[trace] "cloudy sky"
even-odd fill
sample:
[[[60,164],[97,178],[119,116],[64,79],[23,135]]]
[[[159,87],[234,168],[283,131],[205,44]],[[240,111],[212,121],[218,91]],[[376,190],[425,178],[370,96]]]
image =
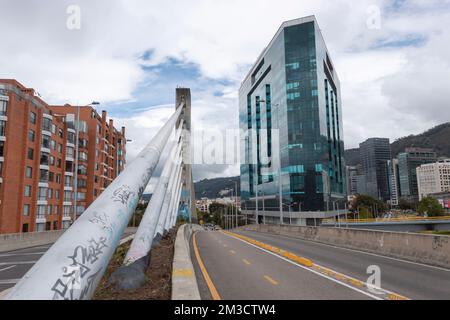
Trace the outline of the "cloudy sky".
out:
[[[314,14],[317,18],[329,50],[341,80],[346,148],[354,147],[368,137],[379,136],[395,139],[406,135],[419,133],[436,125],[450,120],[450,0],[444,0],[241,0],[141,0],[93,0],[73,1],[30,0],[24,1],[0,0],[0,78],[14,78],[25,85],[36,89],[48,103],[86,103],[99,100],[118,126],[125,125],[132,143],[128,145],[129,161],[133,158],[170,115],[174,107],[174,91],[177,86],[191,87],[193,97],[193,121],[195,130],[237,128],[238,112],[237,92],[241,81],[283,21]],[[195,180],[207,177],[238,175],[238,166],[200,166],[195,173]],[[80,28],[74,27],[72,5],[76,5],[81,14]]]

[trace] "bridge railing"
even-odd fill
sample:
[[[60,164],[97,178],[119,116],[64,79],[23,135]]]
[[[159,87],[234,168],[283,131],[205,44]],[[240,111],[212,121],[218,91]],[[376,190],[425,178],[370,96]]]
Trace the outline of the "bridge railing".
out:
[[[354,219],[341,219],[340,222],[343,223],[366,223],[387,222],[402,222],[425,221],[445,221],[450,220],[450,216],[425,217],[423,217],[411,216],[411,217],[381,218]],[[325,219],[327,220],[323,220],[323,223],[333,224],[337,221],[336,220],[330,219]]]

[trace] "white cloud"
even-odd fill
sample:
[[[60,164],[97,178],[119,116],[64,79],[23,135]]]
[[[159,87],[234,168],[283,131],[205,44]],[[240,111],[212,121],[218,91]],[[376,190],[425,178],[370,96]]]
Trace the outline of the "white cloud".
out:
[[[226,79],[230,85],[207,85],[201,93],[194,92],[193,124],[198,128],[220,128],[237,127],[237,89],[246,72],[283,21],[312,14],[316,15],[342,83],[346,146],[353,147],[366,138],[373,136],[386,136],[392,139],[411,133],[418,133],[432,126],[450,119],[449,108],[446,98],[450,72],[448,58],[450,54],[450,1],[336,0],[304,0],[245,0],[150,1],[146,0],[92,1],[85,0],[67,1],[32,0],[25,2],[4,0],[0,13],[0,28],[2,32],[2,49],[0,53],[0,77],[11,77],[37,89],[48,102],[57,103],[69,101],[83,103],[98,100],[104,103],[135,100],[136,89],[158,79],[159,75],[142,70],[142,65],[157,65],[173,57],[187,64],[197,65],[203,78]],[[116,120],[126,126],[130,138],[135,141],[127,147],[131,158],[143,147],[150,137],[170,114],[171,108],[159,108]],[[79,4],[82,15],[81,31],[71,31],[66,28],[66,9],[69,4]],[[382,8],[381,29],[371,29],[366,26],[369,15],[367,9],[374,4]],[[238,173],[237,167],[211,168],[200,168],[202,176]],[[148,51],[152,52],[150,60],[142,61],[142,55]],[[149,95],[165,86],[152,87],[148,86]],[[221,98],[213,94],[216,90],[223,91]],[[409,40],[416,46],[406,46],[405,40]],[[391,47],[379,47],[383,42]]]

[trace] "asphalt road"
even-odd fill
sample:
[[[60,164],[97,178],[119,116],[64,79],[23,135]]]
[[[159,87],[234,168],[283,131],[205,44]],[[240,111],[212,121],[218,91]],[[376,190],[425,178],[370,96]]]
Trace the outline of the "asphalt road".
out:
[[[350,300],[355,299],[372,299],[373,297],[360,290],[347,287],[329,278],[293,264],[279,257],[255,247],[247,243],[219,232],[200,232],[195,235],[199,255],[213,285],[222,299],[265,300],[289,299],[293,300],[316,299]],[[300,256],[311,259],[314,263],[350,277],[366,282],[369,276],[366,269],[370,266],[379,266],[381,273],[381,287],[411,299],[450,299],[450,270],[421,265],[360,252],[287,237],[254,232],[236,232],[251,238],[294,253]],[[193,260],[202,299],[211,299],[210,289],[202,274],[197,260],[193,251]]]
[[[0,292],[5,290],[14,286],[39,259],[53,244],[39,246],[0,253]],[[128,228],[122,237],[122,239],[136,232],[136,228]]]
[[[252,246],[242,241],[219,232],[202,232],[196,233],[196,238],[199,254],[210,277],[221,299],[228,300],[309,300],[313,299],[326,300],[335,299],[346,300],[371,299],[368,296],[311,272]],[[202,299],[211,299],[210,293],[198,265],[198,261],[194,258],[197,279],[200,283],[200,292]]]
[[[236,232],[255,239],[259,241],[279,247],[310,259],[315,263],[355,278],[360,280],[366,283],[368,277],[367,270],[368,266],[379,266],[381,273],[381,287],[412,299],[441,299],[450,300],[450,270],[421,264],[417,264],[401,260],[356,251],[283,236],[273,235],[265,233],[249,232]]]

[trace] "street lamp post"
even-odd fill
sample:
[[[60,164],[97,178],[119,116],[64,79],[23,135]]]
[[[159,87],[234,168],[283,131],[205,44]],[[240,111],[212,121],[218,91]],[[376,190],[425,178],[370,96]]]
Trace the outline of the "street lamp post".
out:
[[[258,178],[257,176],[256,183],[256,212],[255,217],[256,223],[258,226],[259,222],[259,207],[258,190]]]
[[[278,169],[279,185],[279,198],[280,216],[280,225],[282,225],[284,224],[283,209],[282,189],[282,185],[281,168],[281,164]]]
[[[236,218],[236,227],[239,227],[238,212],[239,214],[238,210],[238,206],[237,193],[238,195],[237,190],[238,190],[237,181],[235,181],[235,197],[234,202],[235,202]]]
[[[263,218],[263,222],[264,226],[266,224],[265,207],[265,184],[263,184],[262,187],[263,188],[262,191],[263,196],[262,199],[263,203],[262,201]]]
[[[75,134],[76,132],[75,141],[75,167],[74,188],[74,206],[73,219],[72,224],[76,221],[77,217],[78,205],[78,174],[79,152],[79,143],[80,111],[80,107],[81,106],[77,105],[77,117],[75,125]],[[93,101],[90,105],[98,105],[101,103]]]

